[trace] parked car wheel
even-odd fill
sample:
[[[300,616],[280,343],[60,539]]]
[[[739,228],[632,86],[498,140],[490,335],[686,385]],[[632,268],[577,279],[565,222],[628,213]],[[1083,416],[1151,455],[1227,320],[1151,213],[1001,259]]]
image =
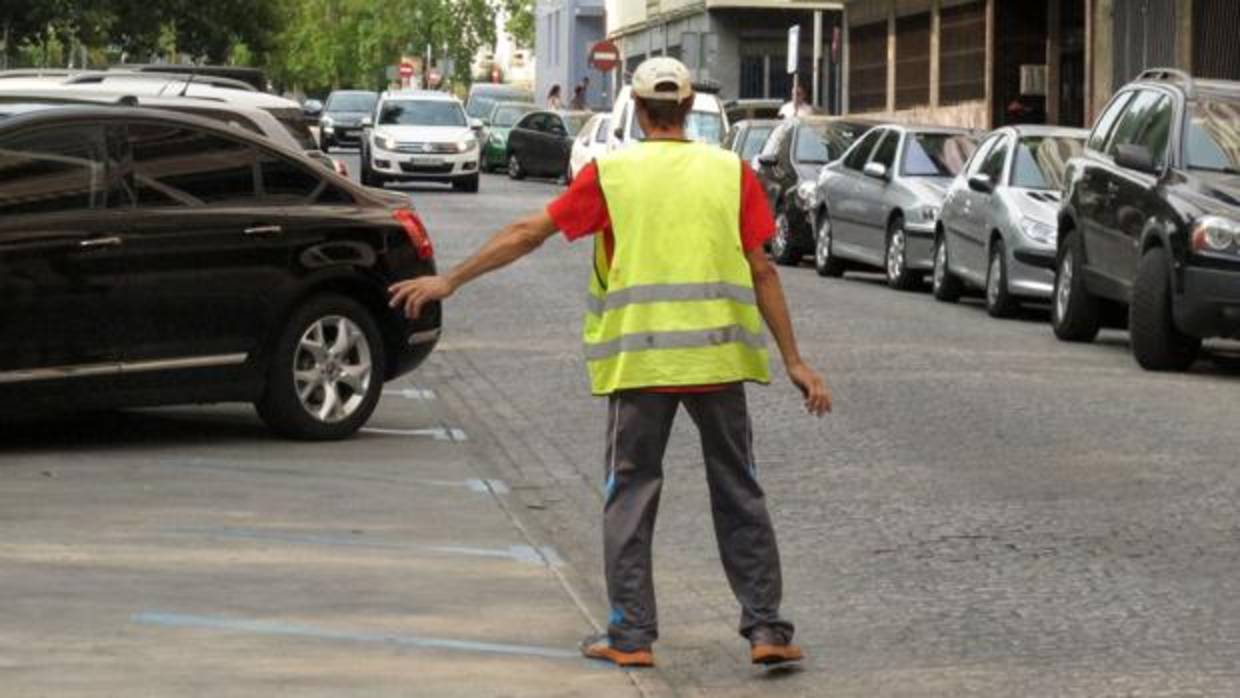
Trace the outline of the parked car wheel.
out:
[[[939,301],[953,303],[959,300],[963,291],[962,281],[949,270],[949,251],[945,235],[938,235],[935,240],[934,257],[934,267],[932,279],[932,289],[934,297]]]
[[[1052,305],[1052,326],[1057,337],[1063,341],[1090,342],[1096,338],[1100,328],[1100,305],[1098,299],[1090,295],[1084,284],[1083,271],[1081,267],[1081,246],[1078,242],[1079,235],[1070,234],[1060,250],[1054,286],[1054,301]]]
[[[294,312],[276,342],[268,368],[267,382],[263,396],[256,405],[259,414],[274,431],[289,437],[306,440],[335,440],[349,437],[366,422],[378,403],[386,374],[385,351],[378,325],[368,310],[350,298],[334,294],[324,294],[310,299]]]
[[[819,214],[816,226],[815,243],[815,267],[818,274],[825,277],[841,277],[845,272],[845,263],[832,254],[832,225],[828,211],[824,210]]]
[[[1011,317],[1019,309],[1019,302],[1009,291],[1009,282],[1006,263],[1006,253],[1004,244],[1002,240],[996,240],[991,246],[986,285],[986,309],[989,315],[996,318],[1002,318]]]
[[[885,266],[888,284],[891,288],[899,290],[910,290],[916,285],[918,277],[907,268],[907,238],[902,217],[896,215],[889,224],[886,242]]]
[[[1166,253],[1162,248],[1153,248],[1145,253],[1140,261],[1134,283],[1129,311],[1129,324],[1133,353],[1139,365],[1148,370],[1161,371],[1183,371],[1190,367],[1200,353],[1201,339],[1180,333],[1173,321],[1169,265]]]
[[[525,172],[521,166],[519,159],[515,153],[511,153],[508,158],[507,167],[507,173],[510,178],[514,180],[520,180],[525,178]]]
[[[790,266],[795,265],[800,261],[801,254],[795,247],[791,238],[790,222],[785,209],[782,205],[776,218],[776,230],[771,242],[771,254],[773,259],[777,264]]]
[[[468,178],[453,180],[452,185],[454,190],[469,193],[476,193],[479,191],[480,175],[476,174]]]

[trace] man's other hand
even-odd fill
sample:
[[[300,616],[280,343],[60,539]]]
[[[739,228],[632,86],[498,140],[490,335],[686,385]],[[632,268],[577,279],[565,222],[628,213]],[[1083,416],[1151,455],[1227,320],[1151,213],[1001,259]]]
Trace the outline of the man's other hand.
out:
[[[446,278],[441,276],[429,276],[416,279],[399,282],[390,286],[388,290],[391,296],[389,304],[393,308],[402,308],[405,315],[411,319],[415,319],[419,316],[424,305],[429,302],[442,300],[452,295],[454,288]]]
[[[820,417],[832,410],[832,395],[823,377],[804,363],[799,363],[788,367],[788,375],[790,379],[801,391],[805,399],[805,407],[810,414]]]

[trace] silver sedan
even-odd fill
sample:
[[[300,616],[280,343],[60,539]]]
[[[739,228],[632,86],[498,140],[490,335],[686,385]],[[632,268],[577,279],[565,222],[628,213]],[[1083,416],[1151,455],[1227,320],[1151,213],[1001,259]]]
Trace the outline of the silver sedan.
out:
[[[936,238],[933,284],[936,299],[954,302],[967,286],[985,290],[986,308],[993,317],[1013,315],[1022,300],[1048,300],[1053,289],[1058,211],[1066,161],[1082,152],[1086,130],[1040,126],[1016,126],[998,129],[986,137],[961,174],[954,180],[945,199]]]
[[[932,268],[935,226],[946,190],[977,146],[970,132],[964,129],[886,124],[872,129],[838,160],[824,167],[819,177],[817,202],[821,202],[815,222],[815,262],[820,275],[839,276],[849,267],[884,269],[890,287],[907,290],[919,284]]]

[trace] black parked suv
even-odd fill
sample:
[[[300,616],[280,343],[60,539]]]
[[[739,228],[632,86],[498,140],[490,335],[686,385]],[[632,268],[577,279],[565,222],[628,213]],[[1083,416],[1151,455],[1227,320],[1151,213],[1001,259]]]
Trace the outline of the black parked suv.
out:
[[[1120,90],[1097,119],[1082,156],[1069,162],[1059,223],[1056,282],[1052,316],[1056,336],[1066,341],[1092,341],[1110,310],[1126,310],[1134,355],[1141,366],[1153,370],[1184,370],[1194,362],[1204,337],[1240,337],[1240,83],[1194,79],[1176,70],[1154,68]]]
[[[431,241],[406,197],[360,187],[267,140],[203,119],[164,111],[115,107],[3,104],[0,113],[0,414],[14,415],[57,410],[235,401],[254,402],[265,421],[279,433],[305,439],[344,438],[360,427],[375,409],[384,382],[415,368],[431,351],[440,333],[439,307],[413,322],[388,307],[386,289],[393,281],[435,273]]]

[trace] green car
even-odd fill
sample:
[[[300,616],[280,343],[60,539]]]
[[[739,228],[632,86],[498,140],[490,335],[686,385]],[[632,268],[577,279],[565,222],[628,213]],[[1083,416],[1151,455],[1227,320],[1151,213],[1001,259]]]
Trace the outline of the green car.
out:
[[[504,168],[507,164],[507,136],[512,127],[525,115],[538,109],[535,104],[515,102],[501,102],[493,107],[488,118],[484,120],[485,125],[484,140],[480,166],[483,171],[491,171]]]

